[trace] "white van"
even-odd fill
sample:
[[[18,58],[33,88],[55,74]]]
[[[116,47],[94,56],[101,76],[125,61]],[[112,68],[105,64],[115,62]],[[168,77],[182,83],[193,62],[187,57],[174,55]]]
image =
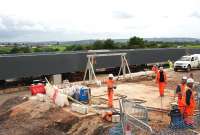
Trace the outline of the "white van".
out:
[[[174,71],[180,70],[179,69],[188,71],[188,72],[192,69],[199,68],[200,66],[200,54],[195,54],[191,55],[183,56],[181,58],[174,63]]]

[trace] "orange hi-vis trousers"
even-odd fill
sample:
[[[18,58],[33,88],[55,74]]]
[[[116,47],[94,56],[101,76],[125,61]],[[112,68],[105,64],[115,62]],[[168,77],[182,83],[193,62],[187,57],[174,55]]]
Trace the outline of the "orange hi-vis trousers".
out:
[[[194,123],[194,118],[193,117],[195,108],[190,106],[188,106],[186,105],[184,112],[183,116],[184,114],[184,120],[185,124],[189,125],[193,125]]]
[[[178,100],[178,108],[180,111],[182,115],[184,112],[185,106],[182,99],[179,97]]]
[[[113,89],[108,89],[108,107],[112,108],[113,106]]]
[[[164,96],[165,83],[166,82],[159,82],[158,84],[160,96]]]

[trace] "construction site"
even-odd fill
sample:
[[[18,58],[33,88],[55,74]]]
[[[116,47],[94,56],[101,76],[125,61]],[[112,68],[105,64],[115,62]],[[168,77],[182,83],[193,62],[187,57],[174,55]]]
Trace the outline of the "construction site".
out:
[[[3,83],[0,92],[0,135],[93,135],[196,135],[200,134],[200,125],[199,96],[195,97],[196,105],[193,116],[193,122],[192,126],[185,125],[181,120],[177,120],[178,116],[172,116],[172,111],[175,103],[177,103],[177,92],[176,94],[177,85],[181,83],[183,76],[194,79],[194,90],[197,96],[199,91],[200,74],[199,69],[194,69],[188,72],[184,71],[175,72],[168,60],[175,61],[184,55],[199,53],[200,49],[159,49],[161,50],[153,49],[148,50],[143,50],[128,50],[80,53],[39,55],[35,56],[28,55],[26,56],[1,56],[0,59],[1,66],[0,77]],[[152,71],[154,65],[157,65],[158,71],[163,70],[166,74],[166,85],[162,97],[159,93],[158,83],[156,82],[157,74],[154,70]],[[10,78],[20,78],[38,78],[42,80],[28,85],[20,83],[11,87],[4,82]],[[107,80],[112,77],[116,85],[113,88],[112,107],[109,106],[111,101],[108,92],[109,89]],[[76,74],[73,72],[80,72],[79,76],[73,77]],[[73,74],[69,76],[70,71]]]

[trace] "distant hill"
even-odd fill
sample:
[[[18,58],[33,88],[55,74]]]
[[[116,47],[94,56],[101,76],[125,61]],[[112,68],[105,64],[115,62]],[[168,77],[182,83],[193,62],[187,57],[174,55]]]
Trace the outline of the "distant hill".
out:
[[[145,38],[144,40],[150,41],[165,42],[200,42],[200,39],[194,38]]]
[[[200,42],[200,39],[194,38],[144,38],[144,40],[149,41],[164,42]],[[87,44],[92,44],[97,40],[82,40],[78,41],[70,41],[64,42],[62,43],[73,44],[82,44],[80,45]],[[128,41],[128,39],[112,39],[116,42],[124,43]]]
[[[18,42],[17,41],[17,45],[24,45],[22,44],[31,45],[36,45],[34,46],[41,45],[46,45],[59,44],[57,43],[61,44],[76,45],[85,45],[92,44],[97,40],[95,39],[90,39],[92,40],[87,40],[71,41],[52,41],[36,42]],[[173,42],[171,43],[176,42],[199,42],[200,44],[200,39],[194,38],[144,38],[144,40],[148,41],[165,42]],[[128,39],[111,39],[114,40],[116,42],[124,43],[128,41]],[[3,44],[12,45],[16,44],[15,42],[0,42],[0,44]]]
[[[85,45],[89,44],[93,44],[96,40],[92,39],[90,40],[85,40],[73,41],[69,41],[59,42],[62,44],[70,44],[71,45],[76,44]]]

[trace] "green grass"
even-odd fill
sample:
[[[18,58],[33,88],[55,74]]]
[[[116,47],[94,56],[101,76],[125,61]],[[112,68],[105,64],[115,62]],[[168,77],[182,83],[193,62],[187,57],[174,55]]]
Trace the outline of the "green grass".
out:
[[[0,54],[6,54],[10,52],[13,47],[0,47]]]
[[[21,53],[26,53],[43,52],[58,52],[73,51],[84,50],[88,50],[95,49],[93,45],[75,45],[59,44],[61,45],[56,45],[40,46],[29,47],[27,46],[24,47],[20,46],[4,46],[0,47],[0,54],[4,54]],[[196,44],[194,45],[190,44],[184,44],[186,45],[181,45],[180,44],[181,48],[187,48],[196,49],[194,48],[200,49],[200,44]],[[154,47],[154,48],[168,48],[173,46],[176,47],[179,45],[165,45],[165,44],[161,46],[160,47],[158,46]],[[146,47],[148,48],[153,48],[151,45],[149,46]],[[116,49],[115,47],[114,49]],[[123,47],[122,48],[123,50]]]
[[[55,49],[60,50],[57,52],[64,52],[66,47],[66,45],[55,45],[48,47],[53,49],[57,50]]]
[[[184,48],[194,48],[195,50],[195,48],[199,49],[200,47],[200,45],[185,45]]]

